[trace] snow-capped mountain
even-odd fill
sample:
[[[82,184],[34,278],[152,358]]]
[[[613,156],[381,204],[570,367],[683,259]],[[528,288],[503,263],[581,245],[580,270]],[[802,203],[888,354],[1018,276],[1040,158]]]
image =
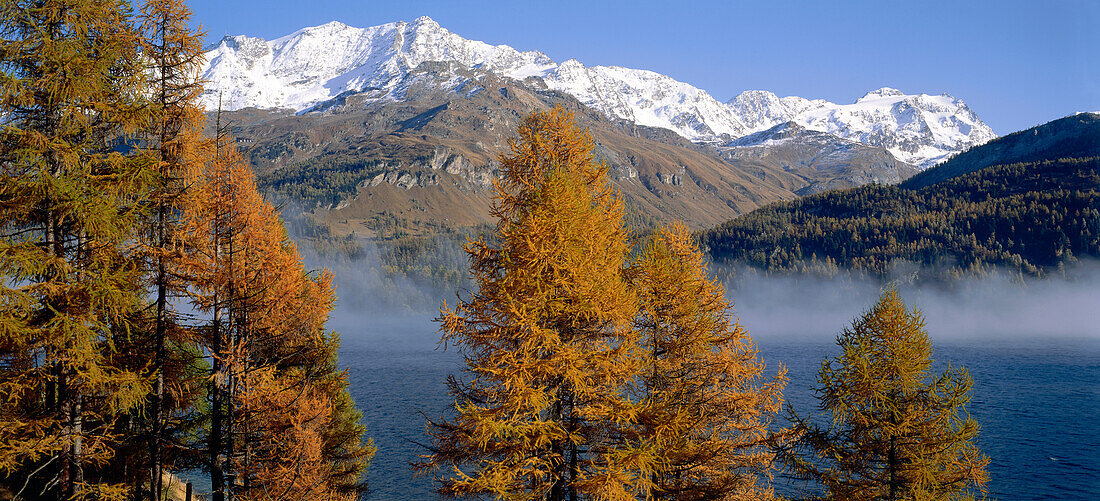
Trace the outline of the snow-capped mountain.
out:
[[[202,76],[209,84],[202,101],[209,110],[221,106],[229,111],[247,107],[304,110],[346,94],[367,92],[376,99],[402,100],[409,76],[423,62],[443,62],[524,81],[529,86],[564,92],[611,118],[672,130],[695,142],[723,143],[786,122],[887,149],[901,160],[925,168],[956,153],[997,137],[962,101],[948,95],[908,95],[887,87],[869,93],[852,104],[844,105],[792,96],[781,98],[768,91],[748,91],[723,104],[703,90],[655,72],[611,66],[587,67],[573,59],[558,64],[542,53],[464,39],[424,16],[411,23],[397,22],[361,29],[334,22],[301,30],[271,41],[244,36],[227,37],[208,50]],[[449,88],[462,88],[462,77],[455,76]]]
[[[868,93],[849,106],[803,100],[799,102],[800,109],[791,119],[809,129],[826,132],[845,138],[888,149],[900,160],[923,167],[931,166],[959,152],[987,142],[998,137],[963,101],[945,93],[934,96],[925,94],[907,95],[898,90],[885,87]]]
[[[397,22],[361,29],[334,22],[304,29],[271,41],[245,36],[228,37],[206,52],[206,63],[201,77],[210,83],[202,101],[208,109],[216,108],[220,97],[224,109],[234,110],[246,107],[305,109],[346,92],[359,92],[372,89],[391,90],[399,86],[412,70],[425,61],[452,61],[467,67],[493,71],[517,78],[541,74],[557,65],[543,54],[536,52],[520,52],[506,46],[493,46],[480,42],[466,40],[442,28],[430,18],[422,17],[413,23]]]

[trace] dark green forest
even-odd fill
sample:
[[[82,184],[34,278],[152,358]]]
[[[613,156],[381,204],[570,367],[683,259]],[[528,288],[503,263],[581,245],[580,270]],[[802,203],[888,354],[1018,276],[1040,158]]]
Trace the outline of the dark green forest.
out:
[[[994,166],[918,189],[877,185],[835,191],[770,205],[698,234],[701,243],[716,262],[749,265],[771,271],[825,273],[846,269],[884,277],[901,261],[939,269],[943,279],[1004,267],[1031,276],[1041,276],[1075,262],[1080,256],[1100,257],[1100,178],[1097,171],[1100,159],[1095,158],[1067,159]]]

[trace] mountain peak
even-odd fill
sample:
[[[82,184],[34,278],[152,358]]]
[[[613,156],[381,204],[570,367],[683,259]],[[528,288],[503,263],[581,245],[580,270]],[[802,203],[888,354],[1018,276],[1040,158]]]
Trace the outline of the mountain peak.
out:
[[[737,112],[742,123],[753,130],[765,129],[775,124],[789,121],[795,113],[785,105],[777,95],[769,91],[757,90],[747,90],[725,103],[729,108]]]
[[[284,38],[288,38],[304,34],[315,35],[319,35],[323,36],[330,33],[335,33],[350,29],[358,29],[338,21],[335,20],[319,25],[301,29]]]
[[[772,92],[764,90],[747,90],[742,92],[727,103],[753,101],[778,101],[779,99],[777,95]]]
[[[422,15],[407,25],[413,30],[444,31],[448,31],[443,26],[436,22],[436,20],[430,18],[426,15]]]
[[[906,94],[897,89],[889,87],[882,87],[867,93],[856,101],[857,103],[868,99],[873,99],[887,97],[896,97],[905,96]]]
[[[361,30],[341,22],[334,20],[320,25],[302,28],[287,35],[272,40],[267,43],[273,46],[293,41],[298,41],[306,39],[324,40]]]
[[[807,129],[792,121],[786,121],[775,125],[765,130],[756,132],[733,140],[724,145],[726,147],[744,147],[766,145],[770,143],[781,142],[788,138],[798,134]]]

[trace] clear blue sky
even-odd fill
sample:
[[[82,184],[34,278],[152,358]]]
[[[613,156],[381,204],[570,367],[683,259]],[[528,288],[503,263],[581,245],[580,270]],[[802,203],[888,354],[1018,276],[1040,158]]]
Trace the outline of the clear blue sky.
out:
[[[889,85],[909,93],[949,93],[964,100],[1000,135],[1012,132],[1080,111],[1100,111],[1100,0],[918,1],[690,1],[559,1],[289,0],[189,0],[196,21],[206,29],[208,42],[226,35],[245,34],[269,39],[333,20],[363,27],[427,15],[464,38],[543,52],[558,62],[574,57],[586,65],[614,65],[653,70],[702,88],[722,102],[748,89],[770,90],[781,96],[792,95],[848,103],[870,90]]]

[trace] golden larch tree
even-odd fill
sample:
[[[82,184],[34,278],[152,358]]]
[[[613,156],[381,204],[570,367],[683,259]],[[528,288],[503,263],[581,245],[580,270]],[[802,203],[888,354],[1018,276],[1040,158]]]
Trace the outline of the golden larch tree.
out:
[[[177,0],[148,0],[136,17],[123,0],[11,0],[0,5],[0,178],[0,493],[35,499],[161,499],[163,471],[193,465],[195,457],[206,452],[217,499],[230,492],[244,499],[308,498],[352,499],[365,488],[361,477],[373,453],[336,360],[337,336],[323,327],[335,301],[330,273],[306,271],[274,208],[257,193],[251,168],[222,134],[211,142],[203,137],[197,73],[201,60],[199,35],[188,27],[189,11]],[[185,293],[210,324],[188,326],[171,299]],[[194,444],[192,436],[208,411],[210,433],[206,444]],[[199,374],[204,354],[212,360],[211,374]],[[213,397],[209,408],[199,400],[205,392]]]
[[[822,362],[816,391],[827,427],[789,411],[790,417],[802,438],[780,451],[784,459],[794,472],[822,484],[827,499],[862,500],[918,500],[967,499],[984,493],[989,459],[974,445],[980,426],[963,409],[969,401],[972,381],[965,369],[948,369],[940,375],[932,374],[932,347],[921,315],[906,308],[894,287],[884,291],[879,300],[836,339],[843,352]]]
[[[307,273],[275,210],[259,196],[251,168],[228,139],[219,136],[212,160],[188,180],[189,188],[183,197],[181,270],[193,284],[190,291],[197,308],[212,315],[204,343],[211,356],[210,390],[212,401],[207,447],[214,500],[230,496],[243,499],[351,499],[366,486],[359,480],[375,449],[362,441],[363,427],[357,423],[359,415],[350,404],[345,375],[335,369],[336,336],[323,328],[335,300],[330,272]]]
[[[636,320],[645,361],[643,373],[634,391],[644,406],[639,418],[638,435],[633,438],[654,457],[655,470],[649,474],[651,496],[661,499],[699,500],[771,499],[771,489],[762,481],[770,478],[774,456],[772,445],[783,433],[769,430],[781,406],[781,392],[786,380],[783,368],[770,378],[765,376],[765,367],[746,330],[738,323],[732,322],[722,286],[707,276],[707,267],[687,227],[681,224],[658,230],[644,249],[635,267],[634,281],[639,295],[639,314]]]
[[[250,177],[235,149],[229,149],[220,129],[209,150],[200,158],[201,162],[185,172],[184,182],[188,187],[178,201],[181,212],[176,234],[182,251],[179,259],[174,263],[188,284],[187,294],[197,310],[210,315],[209,323],[201,329],[201,344],[210,356],[210,372],[207,387],[210,401],[208,430],[206,438],[207,467],[210,473],[214,501],[224,500],[226,487],[225,477],[229,444],[228,409],[232,379],[232,322],[226,311],[232,308],[233,274],[232,251],[234,235],[241,225],[236,216],[237,204],[237,182]]]
[[[505,499],[634,499],[635,472],[646,469],[634,463],[645,457],[622,447],[617,435],[636,412],[637,405],[624,393],[623,382],[637,376],[636,344],[631,322],[636,302],[623,268],[628,254],[622,205],[606,178],[606,166],[594,162],[592,137],[575,125],[572,115],[557,107],[549,112],[535,112],[524,119],[510,145],[510,153],[501,155],[501,176],[495,183],[496,199],[492,212],[500,245],[491,245],[480,239],[466,245],[476,288],[453,309],[444,304],[440,317],[443,342],[461,349],[466,359],[465,376],[450,380],[455,416],[450,420],[430,421],[431,449],[416,466],[420,474],[436,476],[441,494],[454,497],[484,495]]]
[[[180,296],[187,285],[175,272],[173,260],[178,256],[175,232],[186,171],[196,169],[195,163],[204,161],[208,146],[202,132],[204,120],[198,101],[203,89],[198,77],[203,60],[202,33],[190,28],[191,12],[181,0],[148,0],[142,6],[139,16],[141,35],[141,56],[147,67],[151,114],[148,125],[144,128],[145,152],[154,164],[158,178],[150,202],[150,216],[144,236],[148,265],[148,277],[153,298],[151,309],[151,340],[153,384],[147,411],[142,415],[148,419],[148,496],[151,501],[163,499],[163,475],[169,415],[172,410],[185,408],[191,401],[190,394],[175,395],[166,394],[166,371],[178,376],[187,373],[172,365],[170,347],[193,344],[188,330],[181,327],[169,303],[171,296]],[[183,382],[171,385],[188,393],[196,386]]]
[[[150,387],[141,373],[115,364],[118,342],[128,338],[145,301],[142,288],[140,252],[134,246],[155,174],[144,157],[127,148],[145,122],[144,67],[138,62],[137,33],[129,16],[129,2],[110,0],[10,0],[0,5],[0,115],[5,125],[0,133],[0,481],[17,494],[59,499],[86,496],[108,499],[126,496],[126,486],[104,480],[100,472],[110,463],[122,438],[115,431],[114,422],[141,404]]]

